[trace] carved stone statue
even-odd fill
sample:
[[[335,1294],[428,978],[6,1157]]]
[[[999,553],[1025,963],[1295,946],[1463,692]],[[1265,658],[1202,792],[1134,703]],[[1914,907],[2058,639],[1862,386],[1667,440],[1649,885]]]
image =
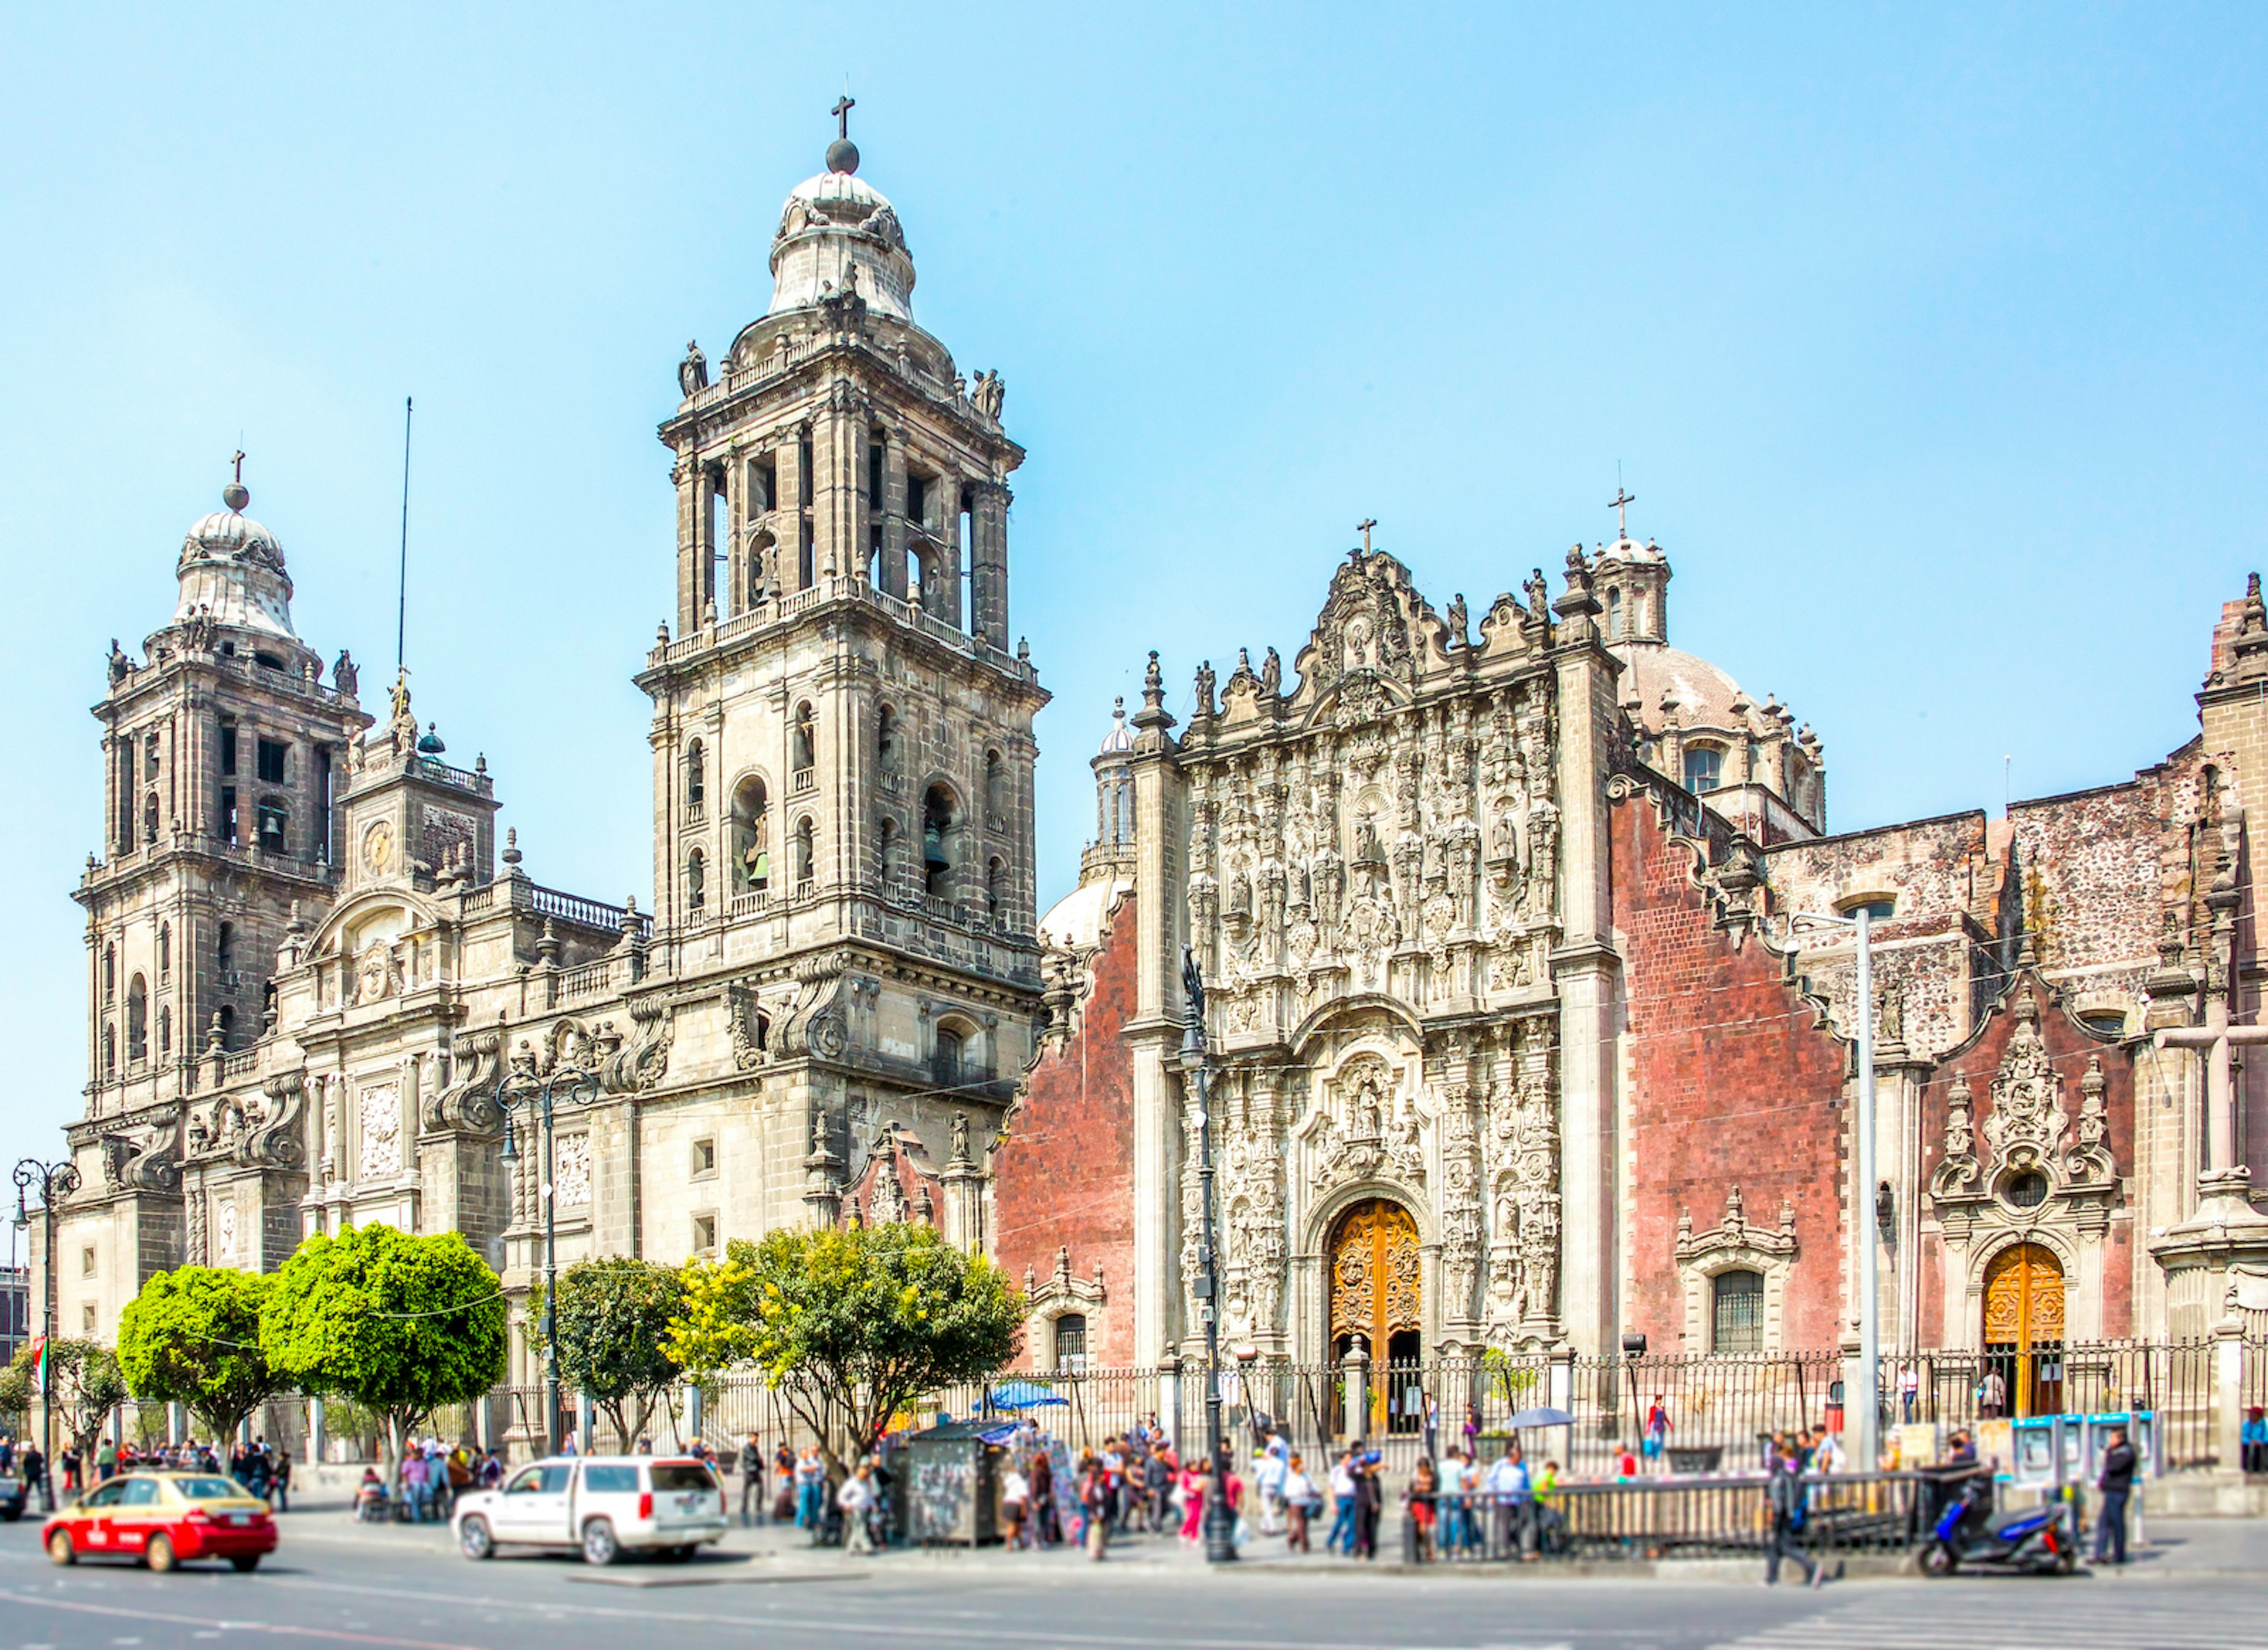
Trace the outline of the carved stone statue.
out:
[[[677,369],[682,395],[688,399],[709,386],[708,365],[703,353],[694,340],[688,340],[686,354]]]
[[[1196,677],[1197,706],[1196,714],[1199,717],[1210,718],[1214,714],[1215,674],[1208,660],[1198,667]]]
[[[1542,569],[1534,569],[1531,578],[1523,587],[1528,601],[1531,617],[1535,622],[1548,623],[1550,618],[1549,586]]]
[[[1266,651],[1261,674],[1261,682],[1264,693],[1272,698],[1280,696],[1282,679],[1282,663],[1277,650],[1270,645]]]
[[[107,663],[109,681],[114,686],[123,681],[135,667],[122,650],[117,639],[113,637]]]
[[[1457,593],[1450,605],[1447,614],[1447,638],[1450,645],[1457,647],[1469,646],[1469,611],[1465,599],[1462,593]]]
[[[997,422],[1001,418],[1005,405],[1005,385],[998,371],[978,372],[972,387],[971,399],[977,410],[989,419]]]

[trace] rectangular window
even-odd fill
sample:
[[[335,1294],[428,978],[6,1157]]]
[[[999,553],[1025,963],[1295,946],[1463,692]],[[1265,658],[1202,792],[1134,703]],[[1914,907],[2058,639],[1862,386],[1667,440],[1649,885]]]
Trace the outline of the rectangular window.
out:
[[[924,478],[909,474],[906,482],[907,493],[904,513],[907,519],[917,523],[926,523],[927,489],[928,483]]]
[[[268,801],[261,804],[258,812],[259,849],[265,853],[281,855],[288,852],[288,818],[286,809],[278,802]]]
[[[333,781],[331,755],[328,748],[317,747],[314,753],[315,783],[314,854],[319,862],[328,864],[331,858],[330,838],[333,800],[332,792]]]
[[[1058,1370],[1073,1371],[1083,1369],[1087,1363],[1087,1321],[1083,1314],[1067,1314],[1057,1318],[1054,1326],[1055,1366]]]
[[[219,823],[221,838],[232,845],[239,843],[236,788],[232,786],[224,786],[220,794]]]
[[[807,506],[814,501],[813,455],[814,448],[812,441],[807,438],[799,441],[798,458],[799,503]]]
[[[693,1218],[693,1249],[696,1254],[711,1254],[717,1248],[717,1218],[713,1213],[696,1215]]]
[[[234,724],[224,721],[220,727],[220,772],[225,776],[233,777],[237,771],[237,730]]]
[[[92,1337],[97,1328],[97,1309],[92,1304],[86,1304],[82,1308],[82,1330],[84,1334]]]
[[[1718,789],[1721,782],[1722,753],[1712,747],[1688,748],[1683,754],[1683,782],[1686,789],[1697,794]]]
[[[712,1138],[703,1138],[693,1141],[691,1173],[696,1177],[713,1175],[717,1166],[716,1141]]]
[[[262,738],[256,741],[257,777],[264,783],[281,784],[285,782],[288,748],[284,743]]]
[[[97,1249],[92,1246],[87,1246],[82,1249],[82,1277],[92,1278],[95,1276],[97,1271]]]
[[[1718,1274],[1712,1281],[1712,1350],[1719,1352],[1756,1352],[1764,1350],[1764,1278],[1761,1273],[1750,1271],[1733,1271]]]

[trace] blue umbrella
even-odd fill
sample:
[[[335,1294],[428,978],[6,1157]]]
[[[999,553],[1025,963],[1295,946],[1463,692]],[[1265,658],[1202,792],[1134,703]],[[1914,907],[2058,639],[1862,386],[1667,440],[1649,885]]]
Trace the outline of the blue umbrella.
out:
[[[989,1396],[989,1406],[998,1409],[1020,1410],[1051,1404],[1067,1405],[1069,1401],[1044,1385],[1031,1381],[1012,1381],[995,1388]]]
[[[1515,1429],[1572,1425],[1574,1418],[1569,1412],[1557,1408],[1543,1406],[1522,1411],[1510,1418],[1506,1426]]]

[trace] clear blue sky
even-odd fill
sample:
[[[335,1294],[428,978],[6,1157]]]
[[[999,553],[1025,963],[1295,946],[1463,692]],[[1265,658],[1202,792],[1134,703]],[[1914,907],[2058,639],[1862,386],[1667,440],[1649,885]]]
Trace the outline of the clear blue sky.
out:
[[[240,436],[254,504],[291,557],[302,635],[382,676],[390,651],[401,397],[419,403],[409,649],[417,702],[463,762],[484,751],[538,880],[610,898],[649,888],[647,703],[629,681],[672,598],[673,501],[657,424],[688,335],[716,353],[768,300],[767,248],[785,191],[817,168],[847,71],[866,177],[896,202],[921,273],[916,313],[968,369],[1004,372],[1011,430],[1029,449],[1012,520],[1012,619],[1057,699],[1042,721],[1043,899],[1069,888],[1093,809],[1085,760],[1154,645],[1185,711],[1194,665],[1272,644],[1292,657],[1362,516],[1439,604],[1461,589],[1474,608],[1608,529],[1617,463],[1674,565],[1672,636],[1819,729],[1837,829],[2000,802],[2005,755],[2021,796],[2118,779],[2189,738],[2212,618],[2262,556],[2264,12],[2237,7],[1032,7],[858,6],[0,10],[0,526],[11,587],[1,657],[18,801],[0,820],[13,895],[1,974],[12,1056],[0,1158],[53,1148],[85,1081],[82,921],[66,894],[99,834],[101,655],[166,621],[182,530],[214,502]]]

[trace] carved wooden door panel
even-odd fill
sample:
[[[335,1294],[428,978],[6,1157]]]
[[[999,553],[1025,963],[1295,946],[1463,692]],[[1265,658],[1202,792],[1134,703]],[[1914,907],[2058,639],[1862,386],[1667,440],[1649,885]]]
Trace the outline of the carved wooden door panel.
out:
[[[1374,1362],[1383,1362],[1394,1335],[1418,1332],[1422,1327],[1421,1251],[1414,1219],[1398,1204],[1375,1198],[1353,1206],[1341,1219],[1331,1246],[1329,1332],[1335,1351],[1358,1335]]]
[[[2065,1332],[2065,1279],[2058,1257],[2042,1245],[2024,1243],[2002,1251],[1988,1265],[1984,1285],[1984,1338],[1988,1361],[2001,1368],[2013,1414],[2029,1415],[2057,1411],[2062,1408],[2062,1346]]]

